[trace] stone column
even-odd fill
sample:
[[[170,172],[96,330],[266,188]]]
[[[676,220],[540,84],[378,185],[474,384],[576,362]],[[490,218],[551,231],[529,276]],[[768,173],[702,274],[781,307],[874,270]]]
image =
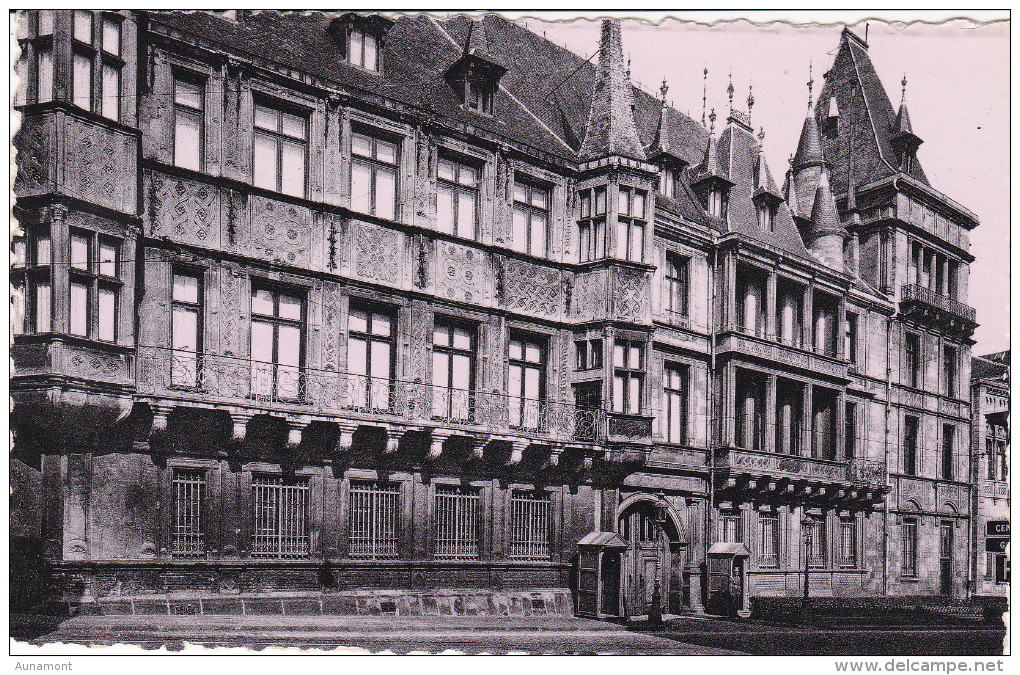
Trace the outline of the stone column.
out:
[[[765,330],[767,339],[776,341],[778,334],[777,290],[777,277],[775,270],[771,270],[767,278],[766,291],[764,300],[766,312],[766,323]]]
[[[776,444],[776,438],[778,430],[778,425],[782,423],[777,414],[777,378],[775,374],[767,374],[765,406],[764,414],[767,422],[766,429],[765,445],[763,449],[773,453],[777,451]]]
[[[804,387],[804,398],[802,418],[803,424],[803,443],[802,456],[809,457],[814,457],[813,438],[812,434],[813,424],[813,385],[807,383]]]

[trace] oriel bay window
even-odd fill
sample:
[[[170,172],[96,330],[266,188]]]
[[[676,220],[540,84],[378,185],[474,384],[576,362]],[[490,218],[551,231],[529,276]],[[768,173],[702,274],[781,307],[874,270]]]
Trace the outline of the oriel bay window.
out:
[[[302,198],[306,196],[307,115],[274,107],[267,103],[256,102],[254,109],[253,181],[255,186]]]
[[[535,430],[540,427],[544,395],[545,341],[524,335],[511,336],[508,353],[509,357],[508,383],[509,403],[509,422],[511,427]]]
[[[593,189],[579,191],[579,262],[585,262],[599,260],[605,257],[606,187],[597,187]]]
[[[202,347],[202,300],[203,286],[200,273],[184,270],[175,270],[173,277],[172,300],[171,337],[172,349],[171,382],[173,386],[197,387]]]
[[[352,480],[350,487],[350,520],[349,549],[351,558],[383,559],[398,557],[401,516],[400,487],[399,483],[379,481]]]
[[[537,186],[530,183],[518,181],[514,184],[513,226],[511,246],[513,250],[539,257],[545,257],[549,217],[549,209],[550,191],[546,188]]]
[[[119,277],[119,240],[81,230],[72,230],[70,237],[70,334],[114,343],[117,337],[118,297],[122,283]]]
[[[441,156],[438,161],[437,174],[437,224],[439,231],[465,238],[473,239],[476,235],[481,172],[479,167],[466,161],[450,156]]]
[[[617,339],[614,345],[613,359],[614,373],[612,403],[614,412],[638,415],[642,410],[642,403],[644,375],[644,343],[636,340]]]
[[[309,482],[306,478],[285,485],[280,476],[254,475],[251,481],[253,513],[253,537],[251,555],[257,558],[307,558],[309,553],[308,516]]]
[[[687,444],[687,428],[689,373],[689,368],[684,365],[667,363],[664,369],[663,381],[664,393],[664,420],[665,424],[664,437],[670,443]]]
[[[303,319],[304,312],[303,299],[293,292],[285,291],[268,286],[253,286],[251,308],[252,395],[259,398],[265,397],[274,400],[297,400],[300,396],[300,370],[302,363]]]
[[[617,240],[616,257],[635,262],[644,262],[644,244],[647,221],[646,208],[646,192],[621,185],[619,193],[619,206],[617,224]]]
[[[737,447],[753,450],[763,450],[765,446],[765,379],[763,374],[738,369],[736,387],[736,406],[735,443]]]
[[[432,407],[433,417],[458,421],[467,421],[471,419],[473,411],[472,391],[474,382],[475,354],[475,329],[460,324],[437,320],[433,334],[433,388]]]
[[[14,323],[16,332],[33,333],[44,333],[52,331],[52,258],[51,241],[47,226],[28,229],[24,237],[15,239],[15,267],[10,274],[16,289],[14,295],[15,300],[25,303],[20,308],[23,321]]]
[[[365,132],[355,131],[352,133],[351,204],[352,210],[391,220],[395,219],[399,144],[396,141],[380,138]]]
[[[436,485],[433,504],[435,528],[435,554],[437,559],[452,560],[464,560],[477,559],[479,555],[479,543],[481,492],[479,488],[459,485]]]
[[[358,409],[375,410],[390,410],[395,360],[395,320],[392,313],[364,307],[352,306],[349,314],[348,355],[349,390],[347,396],[348,405]]]
[[[175,73],[173,82],[174,92],[173,114],[174,118],[174,164],[180,167],[200,171],[203,167],[204,141],[204,102],[205,90],[204,81],[188,74]]]

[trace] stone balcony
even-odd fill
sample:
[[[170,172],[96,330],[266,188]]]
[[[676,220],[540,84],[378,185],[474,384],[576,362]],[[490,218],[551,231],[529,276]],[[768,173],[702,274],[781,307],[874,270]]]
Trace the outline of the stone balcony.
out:
[[[823,375],[831,378],[845,381],[849,381],[849,365],[835,356],[803,349],[798,345],[784,343],[770,336],[754,334],[738,327],[732,327],[717,337],[717,350],[719,354],[729,353],[753,358],[771,363],[778,363],[799,370]]]
[[[906,284],[901,287],[900,307],[903,314],[935,326],[943,330],[967,337],[971,336],[976,326],[976,310],[962,302],[935,292],[917,284]]]

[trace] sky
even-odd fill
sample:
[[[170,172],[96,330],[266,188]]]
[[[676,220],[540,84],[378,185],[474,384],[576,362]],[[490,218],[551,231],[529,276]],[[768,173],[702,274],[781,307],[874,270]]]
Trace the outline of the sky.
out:
[[[910,22],[887,23],[871,20],[868,26],[869,54],[895,110],[901,98],[901,79],[907,75],[906,97],[915,133],[925,141],[917,155],[933,187],[977,214],[981,223],[971,234],[971,253],[977,258],[971,266],[968,303],[976,308],[978,323],[973,351],[976,355],[1009,349],[1009,23],[957,21],[941,24]],[[749,85],[754,87],[753,125],[764,127],[766,156],[772,173],[781,181],[796,145],[807,108],[809,62],[813,64],[814,92],[816,97],[838,46],[842,24],[754,24],[746,20],[710,24],[664,18],[659,25],[623,18],[622,35],[624,54],[631,59],[632,81],[657,97],[663,78],[667,79],[669,104],[701,120],[704,67],[708,68],[708,108],[715,107],[722,125],[728,112],[727,83],[732,69],[735,107],[745,110]],[[515,19],[586,58],[597,51],[600,27],[597,19],[567,20],[570,14],[560,14],[557,21],[524,16]],[[865,24],[849,26],[863,37]]]

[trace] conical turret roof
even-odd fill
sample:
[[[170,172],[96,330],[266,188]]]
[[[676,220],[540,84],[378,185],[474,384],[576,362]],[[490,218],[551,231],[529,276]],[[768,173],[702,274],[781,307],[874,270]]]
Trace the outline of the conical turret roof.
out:
[[[818,181],[811,218],[811,238],[826,234],[845,232],[840,220],[828,178],[827,173],[823,171]]]
[[[819,128],[812,109],[805,118],[797,150],[793,162],[794,169],[815,164],[821,164],[825,162]]]

